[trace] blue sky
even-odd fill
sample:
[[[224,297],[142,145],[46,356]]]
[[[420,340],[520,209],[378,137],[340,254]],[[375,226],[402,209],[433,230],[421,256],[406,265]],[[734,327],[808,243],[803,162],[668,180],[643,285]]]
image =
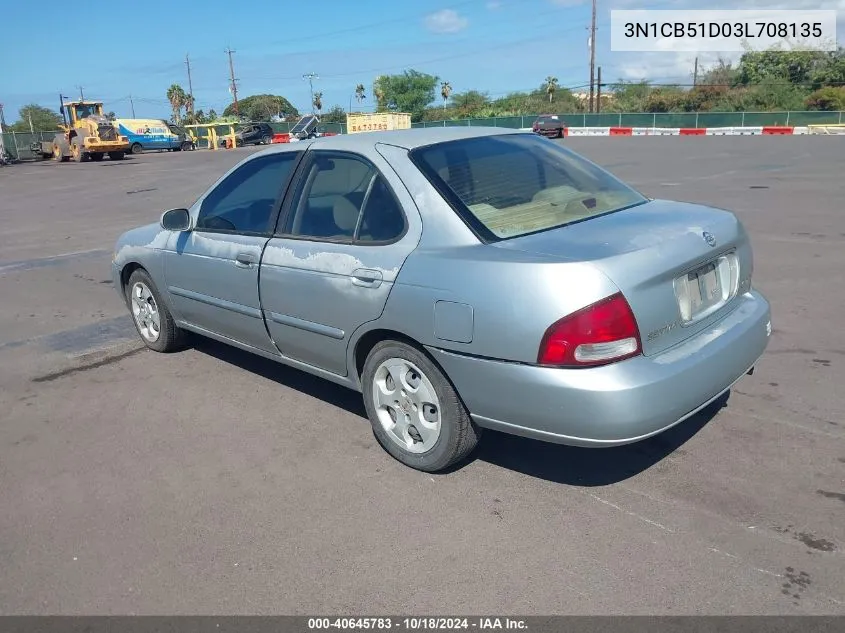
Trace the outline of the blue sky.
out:
[[[59,92],[78,97],[80,84],[87,98],[101,99],[120,116],[130,116],[130,93],[138,117],[167,117],[170,111],[164,92],[174,81],[187,88],[185,55],[190,53],[196,108],[223,110],[229,102],[227,47],[232,47],[240,97],[261,93],[282,94],[301,110],[309,109],[309,89],[301,74],[316,72],[315,90],[323,91],[324,110],[336,104],[348,109],[355,85],[362,82],[369,90],[376,75],[412,68],[448,79],[456,93],[475,88],[494,96],[538,86],[547,75],[557,76],[562,86],[578,86],[589,82],[588,30],[591,8],[588,0],[380,0],[327,0],[313,5],[319,8],[309,13],[307,1],[249,0],[239,3],[205,0],[199,10],[174,11],[173,3],[161,0],[91,4],[92,28],[109,32],[111,24],[123,29],[121,42],[84,43],[77,47],[69,33],[58,53],[54,46],[34,46],[31,30],[61,24],[66,4],[49,0],[38,3],[13,2],[3,10],[6,27],[0,40],[0,101],[5,105],[7,123],[16,120],[19,107],[32,101],[55,109]],[[657,81],[689,81],[693,60],[691,54],[630,54],[609,52],[610,8],[817,8],[845,8],[845,0],[732,1],[652,0],[599,0],[596,56],[605,80],[648,78]],[[55,20],[45,19],[50,6]]]

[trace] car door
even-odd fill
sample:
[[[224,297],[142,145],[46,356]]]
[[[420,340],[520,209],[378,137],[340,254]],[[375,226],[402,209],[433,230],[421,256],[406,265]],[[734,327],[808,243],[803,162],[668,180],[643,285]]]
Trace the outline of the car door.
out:
[[[168,290],[178,316],[191,325],[256,348],[277,352],[268,336],[260,308],[258,281],[259,265],[263,249],[271,235],[280,203],[301,152],[287,151],[252,158],[236,168],[222,179],[192,209],[193,229],[177,235],[165,257],[165,272]]]
[[[402,183],[384,160],[374,153],[369,158],[359,154],[313,149],[307,152],[293,193],[275,235],[267,245],[261,266],[260,283],[262,306],[270,335],[284,356],[342,376],[347,375],[346,358],[350,336],[361,325],[379,317],[403,262],[419,241],[421,222],[413,201]]]

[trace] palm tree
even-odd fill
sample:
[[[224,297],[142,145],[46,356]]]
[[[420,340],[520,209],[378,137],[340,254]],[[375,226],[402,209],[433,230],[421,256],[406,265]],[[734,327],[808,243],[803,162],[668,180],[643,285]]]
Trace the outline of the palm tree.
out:
[[[383,85],[384,76],[380,76],[376,78],[373,87],[373,94],[375,95],[377,102],[377,110],[384,110],[384,103],[386,96]]]
[[[195,100],[193,96],[187,93],[184,98],[184,102],[183,104],[186,111],[186,119],[188,119],[190,124],[196,123],[195,118],[194,112]]]
[[[313,99],[313,104],[316,109],[319,113],[322,109],[322,92],[315,92]]]
[[[450,82],[441,82],[441,95],[443,99],[444,105],[444,111],[446,107],[446,102],[451,94],[452,92],[452,88]]]
[[[181,123],[181,109],[185,104],[187,99],[187,95],[181,86],[177,84],[172,84],[168,89],[166,93],[167,98],[171,105],[173,113],[173,119],[176,124]]]
[[[552,76],[548,76],[545,80],[546,86],[546,91],[549,97],[549,102],[552,103],[554,93],[558,87],[558,79]]]
[[[365,92],[365,88],[363,84],[360,83],[356,85],[355,94],[356,101],[360,104],[366,97]]]

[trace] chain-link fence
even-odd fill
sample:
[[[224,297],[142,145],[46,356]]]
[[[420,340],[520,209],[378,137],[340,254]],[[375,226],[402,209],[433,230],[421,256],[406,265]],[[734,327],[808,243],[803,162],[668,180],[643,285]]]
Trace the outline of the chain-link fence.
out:
[[[559,115],[568,127],[613,127],[694,128],[782,126],[832,125],[845,123],[843,112],[803,111],[784,111],[780,112],[712,112],[690,113],[607,113],[595,114],[575,113]],[[52,141],[57,132],[5,132],[2,136],[6,152],[15,160],[26,160],[40,157],[37,146],[42,141]],[[539,115],[457,119],[413,123],[411,127],[491,126],[517,129],[530,128]],[[317,131],[321,133],[346,134],[346,125],[342,123],[320,123]],[[288,133],[297,122],[270,123],[275,133]],[[207,132],[201,132],[198,144],[200,148],[208,148]],[[229,125],[220,125],[217,133],[228,133]]]
[[[623,127],[688,128],[738,127],[781,126],[803,126],[815,124],[843,124],[843,112],[803,111],[784,111],[782,112],[712,112],[690,113],[607,113],[595,114],[575,113],[558,115],[568,127]],[[525,115],[505,117],[472,118],[413,123],[411,127],[489,126],[511,128],[530,128],[538,115]]]
[[[24,160],[38,158],[41,154],[37,151],[33,151],[32,146],[37,143],[40,147],[40,141],[47,141],[52,142],[56,133],[55,131],[52,132],[3,132],[3,144],[7,153],[11,156],[13,160]]]

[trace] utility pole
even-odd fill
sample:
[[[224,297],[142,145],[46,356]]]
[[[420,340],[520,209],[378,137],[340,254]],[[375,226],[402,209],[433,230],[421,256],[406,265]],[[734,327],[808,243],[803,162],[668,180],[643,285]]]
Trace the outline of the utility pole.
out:
[[[693,87],[697,86],[698,68],[698,58],[696,55],[694,64],[694,68]]]
[[[590,83],[589,106],[590,113],[594,112],[594,93],[595,71],[595,48],[596,26],[596,0],[592,0],[592,14],[590,30]]]
[[[231,90],[233,97],[233,103],[235,115],[237,116],[239,115],[237,95],[237,86],[233,67],[232,54],[237,51],[234,51],[229,48],[225,51],[228,54],[230,70]]]
[[[194,103],[192,87],[191,67],[190,64],[189,56],[186,52],[185,62],[187,67],[187,72],[189,87],[190,105],[190,109],[191,121],[193,121],[194,109]]]
[[[315,108],[314,104],[313,79],[319,79],[319,77],[316,73],[312,72],[311,73],[303,74],[303,79],[307,79],[309,82],[310,95],[310,99],[312,114],[315,114],[314,110]]]
[[[3,136],[5,123],[3,109],[3,105],[4,104],[0,103],[0,165],[5,165],[5,149],[4,140]]]
[[[602,80],[601,67],[599,66],[597,70],[597,90],[596,109],[596,113],[601,113],[601,96]]]
[[[134,102],[132,96],[133,95],[129,95],[130,105],[131,107],[132,117],[133,119],[137,116],[135,115]]]
[[[80,100],[84,101],[83,87],[81,86],[77,86],[79,90],[80,94]]]

